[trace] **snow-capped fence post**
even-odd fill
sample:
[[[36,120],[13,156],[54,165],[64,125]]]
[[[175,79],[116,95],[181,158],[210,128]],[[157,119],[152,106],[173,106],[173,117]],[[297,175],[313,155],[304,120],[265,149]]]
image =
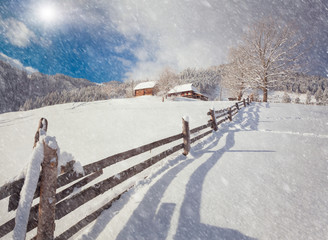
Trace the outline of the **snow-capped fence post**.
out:
[[[38,142],[39,142],[40,133],[40,129],[44,131],[45,132],[47,132],[48,124],[48,123],[47,119],[43,118],[41,118],[39,122],[38,128],[34,138],[34,143],[33,147],[34,149],[37,143]]]
[[[214,131],[217,131],[218,129],[215,115],[215,111],[214,109],[210,109],[209,114],[211,118],[212,126],[211,126]]]
[[[246,101],[244,97],[243,102],[244,107],[246,107]]]
[[[183,153],[185,156],[188,155],[188,154],[190,150],[190,136],[189,123],[189,119],[188,117],[184,117],[182,118],[183,128],[182,132],[183,136],[183,145],[184,151]]]
[[[232,111],[230,106],[228,109],[228,117],[231,122],[232,120]]]

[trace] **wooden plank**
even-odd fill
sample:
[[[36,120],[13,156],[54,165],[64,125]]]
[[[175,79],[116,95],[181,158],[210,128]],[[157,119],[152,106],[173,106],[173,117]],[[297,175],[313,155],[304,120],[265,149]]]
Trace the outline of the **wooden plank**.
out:
[[[99,171],[94,173],[84,178],[78,182],[65,189],[60,192],[56,194],[56,201],[58,202],[60,201],[71,194],[72,192],[73,194],[74,189],[79,188],[80,188],[85,185],[89,183],[95,179],[103,174],[103,171],[101,170]]]
[[[99,171],[99,170],[104,168],[121,161],[148,151],[161,146],[172,142],[183,138],[182,132],[178,134],[161,140],[159,140],[149,144],[147,144],[137,148],[108,157],[97,162],[84,166],[84,170],[85,174],[90,174],[88,173]]]
[[[74,170],[74,165],[76,161],[74,160],[72,160],[68,162],[67,163],[65,166],[61,166],[61,169],[60,174],[61,174]]]
[[[59,188],[71,182],[81,178],[91,173],[96,172],[104,168],[129,158],[151,150],[153,149],[180,139],[184,136],[180,132],[179,134],[147,144],[140,147],[120,153],[90,164],[86,165],[83,167],[85,175],[71,171],[63,174],[58,177],[57,182],[57,187]],[[35,197],[40,196],[37,193]]]
[[[56,202],[60,201],[71,194],[74,190],[74,188],[78,188],[84,186],[98,177],[102,174],[102,171],[99,171],[84,178],[78,182],[56,194]],[[30,231],[36,227],[37,227],[38,221],[38,212],[39,204],[37,204],[31,208],[30,213],[29,222],[27,230],[27,232]],[[0,238],[4,236],[13,230],[15,225],[15,217],[4,224],[0,226]]]
[[[232,113],[238,113],[238,111],[235,107],[235,109],[233,109]]]
[[[173,147],[157,155],[122,172],[116,175],[106,179],[84,190],[68,199],[64,200],[57,204],[56,211],[56,220],[60,219],[69,213],[73,211],[82,205],[98,196],[99,195],[116,186],[126,180],[132,177],[158,162],[171,154],[172,154],[183,148],[183,143]]]
[[[27,228],[27,232],[37,227],[38,219],[38,206],[40,205],[36,205],[31,208],[29,216],[29,220]],[[14,229],[15,225],[15,218],[14,218],[1,225],[0,228],[0,238],[6,235],[12,231]]]
[[[26,179],[22,178],[17,180],[16,180],[12,182],[6,184],[0,187],[0,200],[1,200],[15,193],[16,189],[21,189],[22,185],[23,187],[24,181]]]
[[[182,132],[178,134],[164,139],[162,139],[149,144],[144,145],[140,147],[133,149],[120,153],[114,155],[101,160],[84,166],[83,168],[85,175],[98,171],[109,166],[137,155],[144,153],[153,149],[172,142],[183,138]],[[76,172],[71,171],[58,177],[57,187],[61,187],[73,181],[83,177],[84,175],[75,173]]]
[[[17,209],[19,203],[20,197],[20,193],[21,189],[23,186],[25,179],[20,179],[20,181],[15,184],[12,185],[12,190],[13,190],[10,196],[9,201],[8,208],[8,212],[9,212],[13,210]]]
[[[218,122],[216,123],[219,125],[229,119],[229,117],[224,117],[226,118],[222,119]]]
[[[22,178],[7,184],[3,185],[0,189],[0,200],[10,196],[8,208],[8,212],[17,209],[20,197],[20,192],[25,180],[26,179]],[[69,162],[67,166],[63,167],[62,168],[62,173],[69,172],[67,171],[72,171],[74,162],[76,162],[73,160]],[[34,197],[34,199],[40,196],[40,181],[41,177],[40,176],[38,184]]]
[[[91,173],[96,172],[104,168],[121,161],[137,155],[151,150],[152,149],[166,144],[177,140],[183,138],[182,133],[148,144],[142,146],[131,150],[114,155],[83,167],[84,169],[85,175],[74,172],[73,170],[58,176],[57,184],[58,188],[63,186],[69,183],[85,176]],[[10,183],[3,185],[0,189],[0,200],[5,198],[16,193],[19,188],[18,195],[24,183],[24,178],[23,178]],[[39,190],[37,190],[34,198],[39,197]],[[15,208],[11,209],[13,210],[17,208],[17,203]],[[16,202],[18,203],[19,199]]]
[[[25,179],[23,178],[12,183],[12,185],[7,188],[11,189],[10,191],[9,189],[10,198],[8,208],[8,212],[17,209],[20,198],[20,192],[23,185]],[[75,162],[76,161],[72,160],[65,166],[61,168],[61,171],[62,173],[69,172],[69,171],[73,172],[73,166]],[[34,195],[34,199],[39,197],[40,195],[40,183],[41,175]],[[62,178],[60,174],[59,179]],[[58,178],[57,180],[57,187],[58,185]],[[85,175],[79,175],[82,177]]]
[[[73,170],[58,176],[57,184],[58,188],[63,186],[69,183],[85,176],[91,173],[96,172],[104,168],[121,161],[148,151],[150,150],[183,138],[182,133],[179,134],[159,140],[149,144],[147,144],[137,148],[120,153],[114,155],[103,159],[94,163],[89,164],[83,167],[85,175],[76,173]],[[0,200],[5,198],[13,194],[17,193],[17,189],[19,189],[19,192],[24,183],[24,178],[12,182],[4,185],[0,189]],[[36,193],[35,198],[39,196],[39,192],[37,189]]]
[[[121,193],[117,196],[111,200],[106,204],[91,214],[87,216],[72,226],[64,232],[55,238],[55,240],[65,240],[70,238],[71,237],[83,228],[98,218],[102,213],[104,211],[110,208],[113,202],[119,199],[124,193],[128,191],[129,190],[125,190],[125,191]]]
[[[215,111],[216,114],[223,113],[228,111],[228,108],[224,108],[226,109],[223,109]]]
[[[216,119],[220,118],[227,115],[229,113],[227,112],[224,113],[220,115],[216,116]]]
[[[232,114],[233,117],[235,115],[239,112],[237,111],[233,111]]]
[[[191,144],[204,137],[213,132],[212,128],[211,130],[208,131],[195,137],[190,140]]]
[[[210,122],[206,124],[195,128],[190,130],[190,133],[193,134],[198,132],[211,126],[213,124]]]
[[[14,229],[15,223],[15,219],[11,219],[11,220],[0,226],[0,238],[1,238],[6,235]]]

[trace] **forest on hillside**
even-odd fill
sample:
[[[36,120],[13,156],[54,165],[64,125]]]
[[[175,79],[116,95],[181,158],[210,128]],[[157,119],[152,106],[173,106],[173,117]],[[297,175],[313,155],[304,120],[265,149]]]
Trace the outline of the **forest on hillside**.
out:
[[[73,102],[86,102],[119,98],[125,98],[134,97],[134,88],[140,81],[128,81],[124,82],[113,81],[99,85],[84,87],[69,91],[65,90],[61,91],[55,91],[47,94],[47,95],[29,99],[19,108],[22,110],[28,110],[51,105]],[[165,96],[168,91],[175,86],[186,83],[191,83],[203,93],[209,96],[211,100],[219,100],[222,88],[221,81],[222,68],[218,67],[214,67],[207,69],[201,69],[189,68],[176,75],[171,69],[164,69],[156,85],[155,91],[155,95],[160,96]],[[314,97],[318,104],[326,104],[328,95],[328,78],[317,76],[308,76],[304,74],[298,74],[283,81],[279,81],[279,85],[271,89],[275,91],[283,91],[287,93],[308,94]],[[231,96],[236,97],[232,90]]]
[[[0,112],[6,112],[22,110],[28,110],[51,105],[73,102],[86,102],[111,99],[116,98],[128,98],[134,96],[134,87],[139,83],[144,81],[127,80],[123,82],[113,81],[97,85],[84,79],[78,79],[60,74],[52,76],[39,73],[28,74],[21,70],[13,67],[7,63],[0,61]],[[157,80],[155,91],[155,95],[160,96],[165,96],[168,91],[177,85],[191,83],[211,100],[222,100],[222,92],[223,88],[231,97],[237,97],[238,93],[232,89],[224,85],[223,81],[225,72],[227,65],[221,65],[204,69],[188,68],[179,73],[175,73],[172,69],[168,68],[163,69]],[[271,90],[298,93],[313,96],[318,104],[327,104],[328,92],[328,78],[303,74],[294,74],[287,78],[277,79],[277,84],[269,89]],[[257,91],[257,89],[250,89],[250,91]]]

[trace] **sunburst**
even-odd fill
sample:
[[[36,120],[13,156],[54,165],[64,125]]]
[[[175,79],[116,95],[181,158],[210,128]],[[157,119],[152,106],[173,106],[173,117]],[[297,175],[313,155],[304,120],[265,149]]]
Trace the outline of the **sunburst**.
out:
[[[45,4],[45,5],[40,6],[38,10],[39,19],[45,23],[51,23],[55,21],[57,16],[57,10],[54,5],[49,4]]]

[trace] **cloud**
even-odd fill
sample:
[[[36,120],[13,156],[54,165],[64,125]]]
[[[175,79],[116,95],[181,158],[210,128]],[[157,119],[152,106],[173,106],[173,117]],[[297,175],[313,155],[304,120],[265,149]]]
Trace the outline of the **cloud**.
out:
[[[322,1],[284,0],[269,1],[265,0],[246,0],[242,1],[230,0],[171,0],[155,1],[133,0],[97,0],[96,4],[86,0],[57,0],[58,9],[61,9],[63,18],[68,25],[75,25],[95,35],[103,36],[104,40],[108,39],[109,46],[113,46],[115,52],[119,54],[128,52],[133,54],[136,61],[129,67],[130,71],[126,74],[129,78],[152,78],[157,76],[159,70],[167,66],[179,71],[189,67],[203,68],[221,64],[227,61],[226,57],[229,48],[237,44],[241,39],[243,34],[253,22],[266,17],[274,17],[278,22],[283,24],[289,21],[299,23],[300,27],[305,34],[316,36],[324,36],[328,21]],[[110,42],[115,31],[124,37],[120,44]]]
[[[235,19],[226,20],[229,14],[235,14],[234,5],[231,1],[203,0],[185,0],[177,1],[173,0],[157,1],[131,0],[118,0],[112,1],[100,0],[95,4],[87,0],[74,1],[70,0],[58,0],[55,5],[67,26],[73,26],[78,27],[95,35],[107,36],[111,40],[114,31],[124,37],[120,44],[111,45],[118,54],[125,52],[133,53],[135,60],[135,64],[130,66],[130,71],[126,76],[140,78],[151,78],[158,75],[158,70],[168,66],[179,71],[187,67],[207,67],[224,62],[228,47],[234,44],[242,29],[236,22],[240,20],[238,14]],[[249,20],[243,20],[244,24]],[[61,26],[65,29],[65,23]]]
[[[12,18],[10,18],[1,21],[4,36],[8,39],[11,44],[20,47],[25,47],[32,43],[31,42],[36,40],[37,38],[33,31],[32,31],[22,22]]]
[[[243,30],[236,22],[239,21],[241,16],[237,16],[235,20],[227,20],[229,14],[234,14],[234,6],[228,1],[222,1],[219,5],[217,1],[196,0],[184,1],[158,1],[128,0],[121,0],[109,5],[110,17],[111,22],[115,24],[116,29],[130,41],[140,41],[135,48],[131,50],[137,59],[137,63],[126,76],[130,78],[155,78],[164,67],[169,66],[177,71],[180,71],[188,67],[209,67],[214,65],[218,65],[226,61],[226,56],[229,46],[234,44]],[[246,23],[252,20],[250,17],[242,22]]]
[[[130,60],[120,57],[119,58],[118,56],[114,58],[119,61],[123,64],[124,67],[129,67],[133,64],[132,63]]]
[[[241,40],[243,35],[254,22],[267,17],[274,17],[278,24],[294,23],[304,37],[321,40],[315,47],[318,51],[318,55],[312,55],[310,59],[320,59],[321,63],[311,67],[321,69],[326,66],[328,60],[322,49],[327,49],[328,18],[326,13],[327,7],[323,1],[281,0],[274,1],[260,0],[255,1],[251,0],[238,1],[228,0],[184,0],[178,1],[174,0],[156,1],[132,0],[122,0],[118,1],[111,1],[107,5],[110,21],[120,33],[132,42],[139,41],[135,48],[131,50],[137,59],[137,63],[127,75],[128,77],[145,78],[157,77],[159,69],[169,66],[179,72],[188,67],[208,67],[225,63],[228,49],[236,44]]]
[[[19,69],[24,70],[28,73],[38,72],[39,71],[29,66],[28,67],[24,67],[24,65],[18,60],[10,57],[0,52],[0,59],[8,63],[14,67]]]
[[[168,66],[175,70],[180,71],[188,67],[204,68],[225,63],[228,49],[238,43],[241,39],[243,34],[253,22],[266,17],[273,17],[282,23],[289,21],[298,23],[303,33],[321,39],[316,49],[327,49],[327,37],[328,21],[323,1],[283,0],[270,1],[264,0],[246,0],[242,1],[230,0],[171,0],[155,1],[133,0],[98,0],[94,2],[87,0],[57,0],[54,4],[58,14],[55,25],[64,33],[69,33],[76,29],[89,33],[92,39],[101,38],[104,48],[112,49],[120,57],[126,56],[126,61],[119,59],[128,71],[125,77],[137,79],[155,78],[162,69]],[[34,34],[22,23],[17,21],[10,23],[17,31],[6,30],[12,42],[18,45],[23,46],[35,41],[39,44],[46,46],[52,43],[47,37],[36,39]],[[327,55],[320,50],[319,62],[326,65]],[[35,10],[40,5],[40,1],[32,0]],[[21,35],[13,34],[20,29]],[[36,25],[38,18],[34,16]],[[120,38],[116,38],[119,34]]]

